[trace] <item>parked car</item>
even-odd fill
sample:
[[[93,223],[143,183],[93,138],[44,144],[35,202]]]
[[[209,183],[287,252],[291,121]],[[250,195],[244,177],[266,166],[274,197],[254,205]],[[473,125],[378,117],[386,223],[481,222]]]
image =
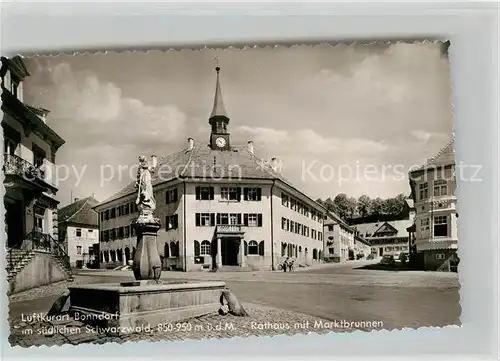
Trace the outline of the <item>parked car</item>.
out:
[[[399,260],[402,264],[406,264],[409,258],[409,253],[407,252],[401,252],[399,256]]]
[[[389,265],[395,265],[395,259],[393,255],[384,255],[381,260],[380,263],[380,264]]]

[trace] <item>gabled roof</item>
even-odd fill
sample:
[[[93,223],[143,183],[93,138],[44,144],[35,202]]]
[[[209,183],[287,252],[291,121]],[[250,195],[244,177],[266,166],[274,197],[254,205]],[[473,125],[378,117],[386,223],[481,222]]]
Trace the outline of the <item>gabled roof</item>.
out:
[[[390,224],[390,223],[386,221],[387,222],[383,222],[381,226],[373,233],[376,234],[380,232],[396,232],[397,234],[397,229]]]
[[[331,211],[328,211],[327,216],[328,216],[326,220],[324,221],[324,225],[334,224],[339,223],[341,224],[345,227],[351,230],[353,230],[353,227],[348,225],[345,221],[342,220],[340,216],[339,216],[335,213]]]
[[[269,164],[249,151],[247,147],[233,147],[229,150],[223,151],[211,149],[208,145],[195,146],[192,150],[187,149],[161,158],[158,162],[158,166],[152,176],[152,182],[153,186],[176,179],[202,179],[212,177],[212,169],[214,179],[252,179],[271,180],[278,179],[294,188],[292,184],[283,177],[278,170],[274,171]],[[102,205],[112,201],[135,193],[135,180],[123,189],[99,204]]]
[[[360,236],[365,238],[368,237],[373,237],[373,234],[377,232],[380,228],[386,224],[390,225],[393,228],[397,231],[397,237],[407,236],[406,228],[410,227],[414,222],[411,220],[398,220],[396,221],[378,222],[359,224],[354,226],[359,232]]]
[[[436,168],[445,166],[454,165],[455,163],[454,150],[454,138],[452,138],[449,143],[440,150],[434,157],[427,159],[425,163],[420,167],[411,170],[411,172],[423,170],[431,168]]]
[[[58,223],[69,222],[75,224],[85,225],[98,227],[98,213],[93,209],[99,202],[92,197],[86,197],[88,198],[81,199],[66,206],[58,210]]]

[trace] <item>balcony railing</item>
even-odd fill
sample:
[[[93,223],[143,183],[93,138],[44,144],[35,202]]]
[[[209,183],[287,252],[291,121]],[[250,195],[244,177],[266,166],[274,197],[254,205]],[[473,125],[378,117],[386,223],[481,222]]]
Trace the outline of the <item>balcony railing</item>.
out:
[[[218,225],[217,228],[217,232],[220,233],[242,233],[242,226],[240,225]]]
[[[19,248],[21,250],[26,254],[32,251],[44,251],[49,253],[58,258],[69,270],[71,267],[69,257],[62,247],[62,245],[55,240],[50,234],[47,234],[34,230],[27,235]],[[8,251],[7,263],[8,261],[7,269],[11,269],[15,267],[16,263],[22,259],[22,257],[17,259],[13,256],[15,249],[11,247]]]
[[[32,181],[38,180],[45,181],[45,171],[41,169],[36,167],[32,164],[26,160],[16,155],[4,154],[4,165],[3,170],[6,175],[15,175],[20,176],[27,180]]]

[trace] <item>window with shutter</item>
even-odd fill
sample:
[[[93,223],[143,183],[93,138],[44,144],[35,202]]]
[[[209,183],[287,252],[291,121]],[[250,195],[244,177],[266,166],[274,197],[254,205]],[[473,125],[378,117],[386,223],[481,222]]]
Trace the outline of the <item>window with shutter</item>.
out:
[[[261,189],[262,188],[257,188],[257,201],[261,201],[262,194]]]
[[[210,198],[208,199],[213,200],[214,200],[214,187],[209,187],[210,194]]]
[[[196,213],[195,216],[196,220],[195,223],[197,227],[198,225],[198,228],[201,224],[201,215],[200,213]]]
[[[219,212],[217,215],[217,219],[216,223],[217,225],[221,225],[221,215]]]
[[[244,214],[244,226],[248,226],[249,225],[248,216],[249,216],[248,214]]]
[[[199,242],[195,240],[194,243],[194,247],[195,257],[201,256],[200,255],[200,244]]]
[[[198,186],[194,189],[196,189],[196,200],[200,200],[201,198],[201,187]]]
[[[259,244],[258,248],[259,250],[259,254],[260,256],[264,256],[264,241],[260,241]]]
[[[262,227],[262,214],[258,214],[258,227]]]
[[[216,214],[212,213],[210,215],[210,226],[214,226],[215,224],[215,215]]]
[[[164,246],[164,256],[165,258],[169,258],[170,256],[170,247],[168,242],[166,242]]]
[[[237,214],[237,224],[240,225],[242,224],[242,221],[241,214]]]
[[[248,188],[244,188],[244,200],[247,201],[249,200],[248,195],[249,190]]]

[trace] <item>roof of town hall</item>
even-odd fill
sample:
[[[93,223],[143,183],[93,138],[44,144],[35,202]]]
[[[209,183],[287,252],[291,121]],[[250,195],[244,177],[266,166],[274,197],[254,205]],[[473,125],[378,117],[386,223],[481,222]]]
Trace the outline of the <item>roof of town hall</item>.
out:
[[[62,222],[77,224],[92,226],[98,227],[98,214],[93,208],[100,202],[91,196],[86,198],[80,199],[58,210],[58,223],[64,223]]]
[[[215,150],[202,142],[192,147],[159,159],[157,167],[152,175],[152,186],[176,179],[205,179],[209,176],[213,179],[244,179],[279,180],[298,191],[321,208],[325,208],[308,196],[304,194],[283,177],[281,173],[282,166],[278,161],[273,170],[270,162],[255,155],[252,146],[252,150],[247,146],[241,146],[231,147],[226,150]],[[220,79],[220,68],[217,64],[216,71],[216,84],[213,108],[209,119],[222,118],[229,123],[229,118],[223,100]],[[132,194],[136,192],[134,181],[121,190],[98,205],[99,206]]]
[[[455,164],[454,143],[454,136],[434,157],[427,159],[423,165],[411,170],[411,172],[424,170],[426,169],[446,166]]]
[[[209,145],[199,145],[190,150],[187,148],[179,152],[160,158],[157,167],[152,175],[152,186],[176,179],[193,179],[212,177],[215,179],[249,179],[272,180],[280,180],[293,188],[297,189],[289,181],[284,178],[280,172],[279,165],[275,172],[268,161],[252,153],[247,146],[231,147],[231,149],[223,151],[217,150],[213,150]],[[124,188],[99,204],[102,205],[118,199],[132,194],[136,191],[135,186],[135,180]]]

